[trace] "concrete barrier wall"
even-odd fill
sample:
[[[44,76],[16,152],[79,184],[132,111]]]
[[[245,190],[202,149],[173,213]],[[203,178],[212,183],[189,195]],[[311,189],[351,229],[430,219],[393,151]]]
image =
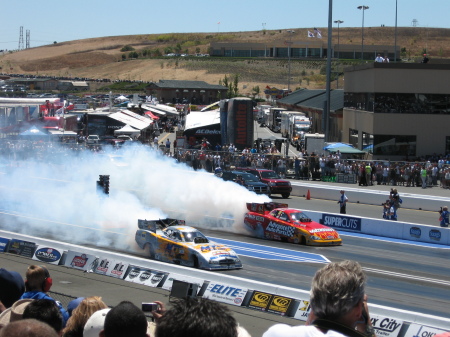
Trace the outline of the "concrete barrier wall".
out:
[[[349,216],[336,213],[325,213],[314,211],[304,210],[312,220],[333,228],[337,230],[346,231],[392,238],[412,241],[423,242],[446,245],[450,245],[450,227],[446,228],[426,225],[422,225],[381,219],[366,218],[355,216]]]
[[[292,187],[291,195],[295,196],[306,197],[308,190],[310,191],[311,198],[329,200],[336,200],[340,190],[342,189],[342,185],[334,185],[331,183],[327,185],[321,185],[305,182],[291,181]],[[450,198],[447,197],[431,196],[409,193],[401,193],[401,197],[403,201],[402,208],[415,209],[419,209],[438,212],[439,208],[435,205],[450,205]],[[349,184],[345,189],[346,193],[353,202],[358,202],[363,204],[380,205],[385,202],[389,195],[390,192],[357,188],[355,184]]]

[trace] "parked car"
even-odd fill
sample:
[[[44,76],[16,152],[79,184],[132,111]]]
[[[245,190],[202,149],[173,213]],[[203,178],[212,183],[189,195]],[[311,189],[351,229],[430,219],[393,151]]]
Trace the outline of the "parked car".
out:
[[[89,144],[99,144],[100,140],[100,137],[97,135],[89,135],[86,140],[86,143]]]
[[[221,178],[226,181],[232,181],[236,182],[239,175],[242,178],[243,184],[248,190],[254,192],[258,194],[263,194],[270,195],[270,189],[268,185],[260,181],[256,176],[252,174],[247,172],[237,171],[223,171]]]
[[[289,198],[292,188],[290,181],[282,179],[275,171],[266,169],[241,168],[237,170],[250,173],[256,176],[262,182],[267,184],[270,188],[270,195],[275,194],[281,194],[283,198]]]

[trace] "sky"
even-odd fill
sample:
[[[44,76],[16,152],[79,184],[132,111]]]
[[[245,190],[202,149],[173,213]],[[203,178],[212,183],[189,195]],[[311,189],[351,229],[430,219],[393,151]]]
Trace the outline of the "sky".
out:
[[[258,0],[229,0],[225,1],[209,0],[173,0],[166,2],[147,0],[120,1],[116,0],[97,0],[93,1],[81,0],[75,2],[50,0],[39,1],[23,0],[3,1],[0,5],[0,50],[13,50],[19,48],[20,27],[23,27],[23,46],[26,46],[27,30],[30,37],[30,47],[61,42],[88,38],[123,35],[176,33],[213,33],[255,31],[265,29],[270,30],[323,27],[327,27],[329,0],[288,0],[280,1]],[[364,27],[395,26],[395,10],[397,2],[397,27],[411,27],[414,19],[417,26],[423,27],[450,28],[450,21],[448,17],[450,10],[450,0],[333,0],[333,21],[340,20],[345,21],[339,27],[362,27],[362,11],[356,8],[362,5],[370,7],[364,13]]]

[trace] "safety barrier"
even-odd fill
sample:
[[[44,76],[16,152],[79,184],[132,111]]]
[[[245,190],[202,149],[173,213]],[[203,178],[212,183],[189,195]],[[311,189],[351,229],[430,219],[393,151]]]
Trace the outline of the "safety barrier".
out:
[[[200,296],[231,305],[262,311],[277,315],[292,317],[305,322],[309,311],[309,295],[308,291],[245,279],[233,276],[182,267],[127,255],[50,240],[0,230],[0,252],[12,253],[40,261],[104,275],[106,277],[113,277],[151,287],[156,287],[173,292],[176,284],[178,294],[195,297]],[[445,332],[450,323],[450,319],[370,304],[371,318],[377,335],[391,337],[409,337],[421,335],[431,336],[438,333]]]
[[[299,181],[291,180],[292,189],[291,196],[301,196],[305,197],[308,190],[310,189],[311,199],[337,200],[339,196],[339,190],[343,189],[342,185],[328,184],[320,184],[304,181]],[[402,208],[427,210],[428,211],[438,211],[438,205],[446,205],[450,204],[450,197],[430,196],[411,193],[401,193],[401,197],[403,201]],[[389,195],[389,191],[374,190],[355,187],[350,185],[345,187],[346,194],[352,202],[373,205],[378,205],[381,209],[381,204],[385,202]]]

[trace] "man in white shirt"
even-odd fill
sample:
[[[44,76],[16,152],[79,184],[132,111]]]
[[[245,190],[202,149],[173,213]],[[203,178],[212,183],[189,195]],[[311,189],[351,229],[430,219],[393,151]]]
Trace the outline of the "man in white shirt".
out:
[[[380,63],[384,62],[384,58],[380,55],[382,54],[378,54],[375,60],[375,62],[379,62]]]

